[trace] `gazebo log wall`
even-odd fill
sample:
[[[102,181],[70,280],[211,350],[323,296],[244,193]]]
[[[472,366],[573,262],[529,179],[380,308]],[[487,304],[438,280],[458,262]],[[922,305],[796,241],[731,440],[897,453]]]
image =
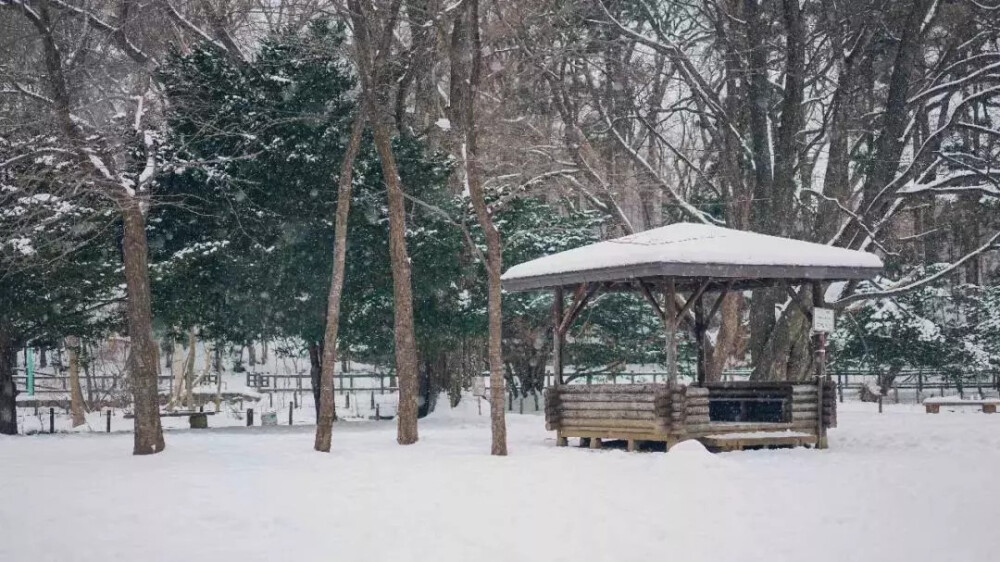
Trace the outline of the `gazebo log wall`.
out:
[[[827,429],[836,425],[836,402],[832,381],[796,382],[750,382],[710,383],[702,385],[635,384],[561,385],[547,389],[545,400],[546,428],[557,432],[557,443],[563,446],[570,437],[592,440],[592,445],[603,440],[625,440],[632,450],[639,441],[663,441],[668,447],[684,439],[698,439],[710,447],[721,448],[727,436],[739,435],[742,444],[752,445],[752,433],[764,433],[769,440],[760,444],[817,445]],[[721,421],[712,419],[712,404],[734,408],[749,404],[767,403],[778,421]]]

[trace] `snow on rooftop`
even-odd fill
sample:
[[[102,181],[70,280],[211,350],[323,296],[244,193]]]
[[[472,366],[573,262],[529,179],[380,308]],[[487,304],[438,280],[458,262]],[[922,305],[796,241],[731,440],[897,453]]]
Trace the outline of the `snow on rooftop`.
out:
[[[703,224],[678,223],[562,252],[516,265],[508,269],[502,277],[504,281],[523,280],[538,277],[604,271],[635,267],[681,265],[687,274],[673,272],[669,274],[683,276],[764,277],[767,269],[788,268],[833,268],[842,274],[849,270],[857,270],[849,278],[855,278],[874,273],[883,267],[881,259],[874,254],[820,244]],[[720,272],[718,266],[747,266],[746,275],[727,275]],[[836,278],[837,274],[824,277],[819,275],[809,278]],[[543,283],[531,283],[535,287],[548,286]],[[609,280],[595,278],[586,280]]]

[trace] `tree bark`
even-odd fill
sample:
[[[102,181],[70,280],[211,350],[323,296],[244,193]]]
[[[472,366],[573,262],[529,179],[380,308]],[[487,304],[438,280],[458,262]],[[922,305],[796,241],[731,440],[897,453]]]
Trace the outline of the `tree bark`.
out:
[[[479,27],[479,9],[478,0],[469,0],[467,8],[470,19],[472,62],[470,79],[466,81],[468,85],[468,93],[465,99],[465,140],[466,172],[471,202],[485,237],[487,249],[486,262],[488,297],[488,348],[491,388],[490,398],[491,408],[491,455],[507,455],[507,448],[504,400],[504,380],[502,350],[502,290],[501,283],[502,259],[500,237],[487,207],[482,181],[482,172],[478,156],[477,130],[475,116],[475,101],[480,80],[480,71],[482,55]]]
[[[80,369],[79,354],[80,341],[78,337],[74,336],[68,336],[65,341],[68,354],[68,368],[70,391],[70,408],[72,420],[72,427],[77,427],[86,423],[85,416],[83,395],[80,383],[79,373]]]
[[[193,392],[193,388],[196,379],[195,372],[196,350],[197,339],[196,338],[196,330],[192,326],[188,333],[188,353],[185,360],[184,372],[185,392],[185,400],[184,404],[187,409],[194,409]]]
[[[405,240],[405,214],[402,188],[392,148],[387,124],[375,122],[373,127],[374,139],[381,162],[387,189],[390,229],[390,255],[393,276],[395,360],[399,389],[397,441],[401,444],[412,444],[418,440],[417,422],[418,406],[418,362],[415,335],[411,280],[411,268]]]
[[[319,422],[320,402],[321,398],[320,394],[321,390],[321,353],[319,342],[309,342],[308,347],[308,351],[310,362],[310,373],[311,387],[314,400],[314,407],[317,417],[317,423]]]
[[[328,299],[327,315],[321,366],[319,404],[314,448],[318,451],[329,452],[331,448],[332,426],[336,416],[334,393],[334,375],[341,303],[344,281],[349,212],[352,192],[352,179],[354,162],[360,146],[365,121],[363,108],[359,107],[354,119],[347,148],[344,155],[339,176],[337,207],[335,222],[335,233],[333,267]]]
[[[405,212],[401,182],[391,144],[390,126],[393,121],[390,99],[393,87],[393,76],[387,58],[390,53],[400,5],[398,1],[392,2],[388,10],[378,11],[370,0],[363,5],[359,0],[347,0],[352,20],[359,72],[374,139],[387,189],[390,257],[393,277],[395,359],[399,390],[397,442],[401,444],[412,444],[418,440],[417,424],[418,402],[418,363],[414,324],[410,264],[405,241]],[[370,25],[381,24],[378,44],[374,46]]]
[[[170,401],[167,407],[167,411],[171,411],[181,403],[183,395],[184,379],[184,362],[183,357],[179,352],[177,344],[172,337],[168,340],[169,348],[168,361],[171,371],[171,396]]]
[[[118,203],[122,214],[124,235],[122,247],[126,284],[128,329],[131,346],[129,370],[135,408],[134,454],[152,454],[163,450],[164,444],[160,420],[157,388],[158,356],[155,343],[152,338],[152,316],[148,261],[148,248],[142,202],[138,193],[126,190],[124,185],[113,185],[113,178],[117,178],[116,161],[103,151],[95,151],[87,145],[86,136],[71,114],[69,89],[63,69],[61,54],[55,40],[48,2],[43,0],[30,18],[42,41],[46,71],[55,115],[61,128],[77,152],[81,162],[95,168],[112,198]]]
[[[6,319],[0,317],[0,434],[14,435],[18,433],[17,426],[16,403],[17,390],[14,378],[16,370],[16,362],[17,348],[13,339],[12,329]]]
[[[160,419],[157,386],[158,362],[156,348],[152,335],[152,317],[148,262],[148,250],[144,216],[137,197],[122,198],[124,227],[123,253],[126,282],[128,331],[131,345],[130,374],[134,405],[135,421],[133,454],[138,455],[159,453],[165,446]]]

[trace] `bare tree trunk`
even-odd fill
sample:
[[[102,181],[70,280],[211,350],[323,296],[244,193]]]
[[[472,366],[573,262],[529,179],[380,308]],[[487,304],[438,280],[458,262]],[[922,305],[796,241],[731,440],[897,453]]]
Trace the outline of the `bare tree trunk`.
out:
[[[321,384],[321,355],[322,353],[319,342],[309,342],[308,347],[308,351],[310,363],[310,374],[311,388],[314,400],[314,407],[317,417],[317,424],[320,410],[320,402],[321,398],[320,394]]]
[[[79,374],[80,368],[79,355],[80,341],[78,337],[74,336],[68,336],[65,341],[68,354],[68,359],[69,363],[68,368],[70,391],[70,408],[72,420],[72,427],[77,427],[86,423],[82,391],[81,387]]]
[[[482,181],[482,174],[478,157],[477,134],[474,107],[479,84],[482,54],[479,27],[479,0],[471,0],[466,4],[470,21],[471,40],[470,44],[472,64],[465,103],[465,139],[466,173],[471,201],[486,240],[487,249],[486,264],[488,295],[488,317],[489,343],[488,348],[491,388],[491,455],[507,455],[507,447],[504,402],[504,379],[502,353],[502,291],[501,282],[502,260],[500,237],[487,207]]]
[[[103,152],[86,148],[86,137],[71,113],[69,89],[63,70],[62,56],[55,40],[48,1],[41,1],[36,12],[31,12],[29,19],[36,28],[41,39],[54,113],[61,128],[79,154],[81,160],[96,169],[107,183],[109,193],[119,205],[123,221],[123,242],[122,247],[126,284],[128,330],[131,347],[129,370],[135,411],[134,454],[150,454],[162,451],[165,446],[160,422],[157,387],[158,361],[157,347],[152,337],[152,316],[145,218],[140,197],[133,187],[131,193],[121,185],[112,185],[116,177],[115,160]]]
[[[720,308],[720,326],[709,364],[707,375],[707,381],[712,382],[720,381],[724,370],[729,359],[732,355],[740,336],[741,325],[740,318],[740,311],[743,300],[742,293],[732,292],[725,296]]]
[[[405,215],[403,194],[387,125],[383,123],[373,123],[374,139],[380,158],[387,189],[390,229],[390,253],[393,275],[395,360],[399,389],[397,441],[401,444],[412,444],[418,440],[417,422],[418,408],[418,363],[415,334],[411,279],[411,268],[405,240]]]
[[[188,339],[188,354],[185,361],[184,371],[185,383],[185,406],[189,409],[194,409],[193,396],[193,388],[195,381],[195,371],[196,345],[197,341],[195,328],[189,328]]]
[[[401,444],[412,444],[418,440],[417,424],[418,364],[414,324],[410,265],[405,238],[405,213],[403,192],[397,166],[391,145],[390,125],[393,121],[390,101],[394,80],[388,59],[401,3],[394,1],[388,10],[380,10],[369,0],[362,5],[361,0],[348,0],[348,6],[354,26],[354,34],[359,73],[370,116],[374,140],[379,156],[387,192],[390,233],[389,240],[393,279],[395,359],[399,390],[397,441]],[[381,26],[377,45],[373,44],[372,30],[376,24]]]
[[[184,362],[183,357],[179,352],[176,342],[171,338],[169,341],[169,361],[171,372],[171,394],[167,409],[172,411],[177,405],[181,403],[183,396],[184,374]]]
[[[17,427],[16,402],[17,389],[14,378],[16,369],[16,361],[17,349],[14,344],[12,331],[8,321],[0,316],[0,434],[13,435],[18,434]]]
[[[343,158],[338,185],[338,196],[335,223],[335,234],[333,268],[328,298],[328,305],[321,366],[319,404],[314,448],[318,451],[329,452],[331,448],[332,425],[336,415],[334,395],[334,376],[341,301],[343,289],[346,260],[346,248],[349,212],[351,202],[353,165],[361,143],[365,120],[363,107],[359,107],[355,116],[348,145]]]
[[[130,371],[135,413],[134,446],[133,453],[138,455],[158,453],[165,447],[159,413],[159,404],[157,388],[158,360],[156,346],[152,336],[152,315],[148,265],[147,261],[148,251],[144,217],[138,199],[134,197],[123,200],[124,237],[123,250],[126,282],[128,329],[131,347]]]

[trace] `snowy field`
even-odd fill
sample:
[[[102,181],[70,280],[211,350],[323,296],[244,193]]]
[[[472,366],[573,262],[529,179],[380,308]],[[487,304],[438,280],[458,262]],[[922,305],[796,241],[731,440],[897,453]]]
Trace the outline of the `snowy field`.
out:
[[[996,534],[1000,524],[1000,416],[958,412],[927,416],[919,406],[888,405],[880,416],[870,404],[849,403],[841,406],[839,428],[830,432],[831,449],[739,452],[713,455],[684,443],[668,454],[558,448],[537,416],[509,415],[510,457],[490,458],[488,417],[476,415],[475,401],[467,400],[456,410],[439,411],[420,423],[421,442],[408,448],[395,445],[395,422],[339,422],[334,429],[334,454],[313,453],[311,426],[168,431],[166,452],[150,457],[131,457],[131,434],[62,434],[0,438],[0,561],[181,561],[185,560],[406,561],[647,561],[651,560],[716,561],[996,561]]]

